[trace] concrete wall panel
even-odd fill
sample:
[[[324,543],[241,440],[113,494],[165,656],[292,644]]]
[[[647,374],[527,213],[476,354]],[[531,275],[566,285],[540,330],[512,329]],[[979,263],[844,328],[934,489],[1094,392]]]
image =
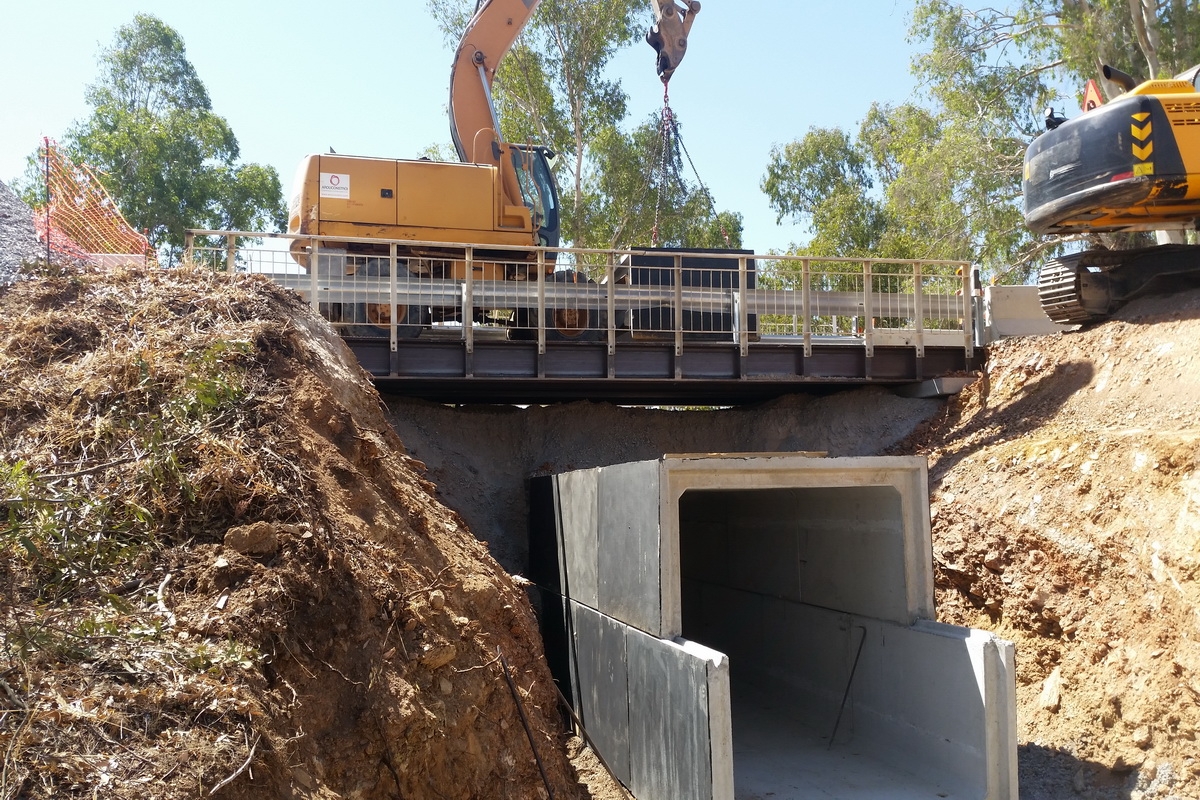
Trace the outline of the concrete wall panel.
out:
[[[661,605],[659,511],[659,462],[650,460],[601,468],[598,472],[598,607],[601,612],[656,636],[660,634],[662,610]]]
[[[626,626],[581,604],[570,603],[574,625],[574,645],[573,660],[576,670],[577,701],[575,706],[589,735],[595,743],[605,761],[624,784],[630,785],[630,718],[626,642]]]
[[[727,662],[722,654],[694,645],[690,648],[679,643],[658,639],[631,628],[627,632],[629,681],[631,790],[639,798],[714,798],[713,721],[710,717],[710,702],[715,699],[717,708],[718,759],[729,765],[719,764],[715,771],[723,784],[718,799],[732,798],[732,767],[732,752],[721,746],[722,741],[731,742],[731,730],[721,730],[728,722],[728,681]],[[716,683],[716,698],[710,697],[710,683]]]
[[[599,609],[597,582],[598,558],[597,495],[598,473],[595,469],[568,473],[556,476],[562,532],[563,554],[569,596],[576,601]]]

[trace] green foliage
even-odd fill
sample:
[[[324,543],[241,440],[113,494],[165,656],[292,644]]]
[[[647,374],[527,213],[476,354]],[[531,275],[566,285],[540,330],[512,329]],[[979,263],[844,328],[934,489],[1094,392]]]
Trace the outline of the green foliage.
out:
[[[1040,111],[1055,99],[1053,84],[1062,61],[1046,51],[1047,22],[1028,7],[1015,14],[991,8],[975,10],[944,0],[921,0],[914,5],[909,35],[924,45],[911,67],[924,96],[896,107],[874,104],[854,136],[845,131],[814,128],[803,138],[774,150],[762,186],[781,219],[788,216],[810,224],[814,235],[802,252],[821,255],[967,260],[979,263],[986,274],[1021,281],[1030,273],[1033,259],[1049,246],[1025,229],[1020,183],[1025,146],[1040,130]]]
[[[239,163],[239,143],[226,121],[212,111],[210,99],[192,64],[187,60],[183,42],[176,31],[152,15],[138,14],[131,23],[118,29],[113,45],[100,53],[100,77],[86,92],[93,114],[69,130],[61,144],[72,158],[93,167],[133,228],[148,230],[151,243],[174,257],[183,247],[184,231],[187,227],[255,230],[284,228],[287,218],[278,176],[273,167]]]
[[[626,47],[639,45],[651,18],[643,0],[544,0],[499,68],[493,90],[503,136],[507,141],[544,143],[560,155],[556,176],[562,191],[562,228],[564,240],[578,247],[617,247],[649,244],[657,205],[661,243],[699,247],[724,246],[726,233],[735,247],[740,244],[741,216],[729,211],[718,212],[701,186],[678,178],[681,165],[675,155],[665,182],[659,172],[661,140],[658,114],[626,132],[627,94],[605,72],[613,54]],[[475,4],[472,0],[428,0],[428,6],[449,41],[457,45]],[[647,70],[652,69],[653,55],[646,47]]]
[[[114,402],[107,421],[97,420],[85,450],[133,453],[103,464],[51,473],[33,468],[26,460],[0,465],[0,508],[6,515],[0,533],[0,552],[24,560],[34,569],[45,592],[53,596],[68,594],[79,586],[91,583],[97,575],[132,564],[146,549],[159,545],[158,533],[177,512],[179,499],[194,505],[199,491],[192,474],[200,455],[195,444],[227,414],[239,409],[245,398],[245,371],[242,365],[251,352],[249,343],[216,339],[204,349],[184,354],[184,378],[178,383],[165,384],[148,353],[136,359],[141,375],[137,385]]]
[[[684,157],[678,148],[668,146],[664,155],[661,117],[656,115],[627,134],[612,126],[604,130],[593,139],[590,151],[596,165],[587,182],[580,210],[588,246],[617,248],[650,243],[657,222],[658,242],[664,246],[708,248],[741,247],[742,215],[729,211],[717,212],[711,195],[706,188],[684,177]]]

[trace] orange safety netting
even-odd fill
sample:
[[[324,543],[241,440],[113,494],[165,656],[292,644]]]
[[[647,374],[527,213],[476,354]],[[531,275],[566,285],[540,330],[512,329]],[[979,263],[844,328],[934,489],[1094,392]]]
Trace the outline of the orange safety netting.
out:
[[[43,167],[49,190],[49,206],[35,210],[35,224],[39,237],[49,242],[51,250],[69,257],[103,265],[133,261],[157,266],[156,255],[146,237],[130,226],[99,180],[85,165],[73,163],[51,140],[45,139],[42,151]]]

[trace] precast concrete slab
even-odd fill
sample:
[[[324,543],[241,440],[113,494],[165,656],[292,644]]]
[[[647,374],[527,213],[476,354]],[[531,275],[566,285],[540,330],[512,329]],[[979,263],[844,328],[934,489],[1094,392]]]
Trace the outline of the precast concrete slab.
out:
[[[597,747],[618,779],[627,786],[634,784],[630,763],[631,713],[629,698],[627,626],[584,605],[571,603],[572,636],[575,644],[572,661],[576,702],[575,707]]]
[[[559,575],[576,629],[569,635],[572,684],[587,727],[607,760],[622,763],[622,780],[641,797],[753,798],[774,792],[776,797],[894,797],[1017,798],[1013,647],[986,632],[933,623],[933,579],[925,461],[917,458],[821,458],[762,454],[742,456],[676,456],[561,475],[554,477]],[[730,679],[740,688],[737,704],[729,699]],[[753,697],[770,698],[761,709]],[[582,598],[570,593],[578,581]]]

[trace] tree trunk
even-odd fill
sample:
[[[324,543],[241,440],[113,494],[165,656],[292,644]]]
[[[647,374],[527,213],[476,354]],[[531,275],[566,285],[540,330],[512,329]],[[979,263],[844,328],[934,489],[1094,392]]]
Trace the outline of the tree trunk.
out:
[[[1157,27],[1157,5],[1156,0],[1128,0],[1132,20],[1141,50],[1146,59],[1149,71],[1148,78],[1153,79],[1159,77],[1160,65],[1158,54],[1160,47],[1160,43]]]

